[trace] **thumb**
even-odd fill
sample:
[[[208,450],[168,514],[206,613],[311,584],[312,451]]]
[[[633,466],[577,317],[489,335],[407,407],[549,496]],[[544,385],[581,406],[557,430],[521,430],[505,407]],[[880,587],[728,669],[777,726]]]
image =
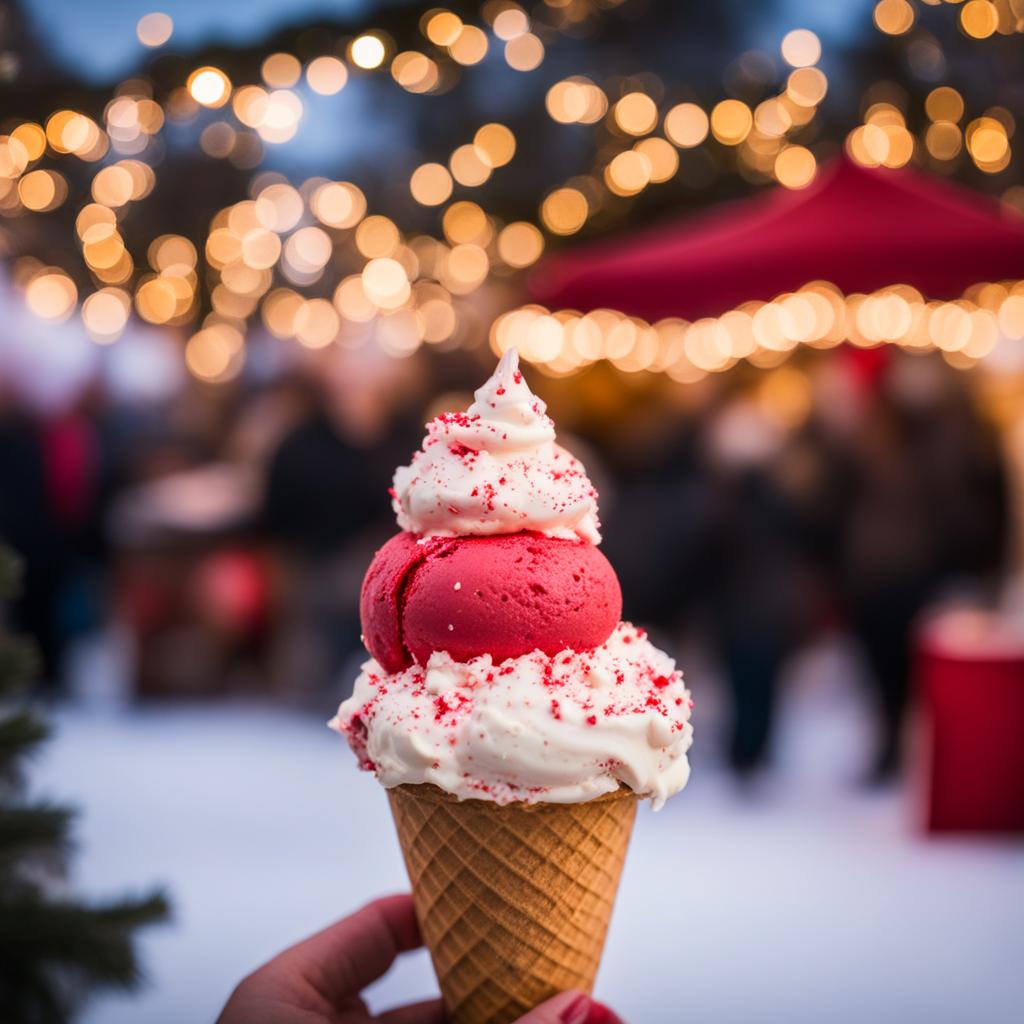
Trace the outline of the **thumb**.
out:
[[[620,1017],[604,1005],[577,991],[566,991],[548,1000],[519,1019],[515,1024],[624,1024]]]

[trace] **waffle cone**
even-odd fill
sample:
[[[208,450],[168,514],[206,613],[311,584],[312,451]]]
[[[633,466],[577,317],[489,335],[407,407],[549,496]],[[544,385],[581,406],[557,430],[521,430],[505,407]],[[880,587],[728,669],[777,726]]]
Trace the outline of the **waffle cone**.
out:
[[[490,801],[460,800],[431,785],[403,785],[387,791],[412,887],[418,920],[453,1024],[502,1024],[513,1021],[546,999],[567,989],[592,990],[636,813],[637,798],[626,787],[583,804],[496,804]]]

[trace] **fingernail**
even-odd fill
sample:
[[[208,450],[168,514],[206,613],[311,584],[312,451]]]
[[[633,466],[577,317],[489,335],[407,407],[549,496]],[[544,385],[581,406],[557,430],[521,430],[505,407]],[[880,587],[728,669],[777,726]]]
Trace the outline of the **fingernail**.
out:
[[[583,1024],[624,1024],[620,1017],[606,1005],[591,1000],[589,1012],[588,1016],[584,1018]]]
[[[589,1024],[591,1007],[594,1005],[588,996],[581,994],[563,1009],[559,1017],[560,1024]]]
[[[608,1007],[591,999],[585,995],[581,995],[562,1011],[559,1019],[562,1024],[623,1024],[622,1020]]]

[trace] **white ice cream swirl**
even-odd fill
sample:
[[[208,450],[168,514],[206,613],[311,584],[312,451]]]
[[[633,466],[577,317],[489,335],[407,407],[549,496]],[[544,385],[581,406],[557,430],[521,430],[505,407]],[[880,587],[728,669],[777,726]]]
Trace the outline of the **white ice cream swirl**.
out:
[[[443,652],[432,654],[426,666],[416,665],[390,676],[373,660],[364,664],[351,698],[343,702],[330,725],[348,738],[364,769],[373,771],[385,787],[429,782],[463,799],[560,803],[583,802],[626,785],[642,798],[650,797],[656,809],[684,786],[690,773],[686,754],[692,740],[690,696],[672,659],[649,643],[644,631],[622,622],[602,646],[587,652],[564,651],[550,658],[539,651],[495,664],[488,654],[460,664]]]
[[[398,468],[394,476],[393,505],[400,528],[424,535],[491,535],[533,530],[554,538],[600,542],[596,493],[579,461],[556,443],[554,425],[545,412],[545,405],[530,390],[518,368],[518,353],[512,348],[505,353],[492,377],[475,392],[475,401],[465,413],[444,413],[429,423],[422,449],[414,455],[410,465]]]

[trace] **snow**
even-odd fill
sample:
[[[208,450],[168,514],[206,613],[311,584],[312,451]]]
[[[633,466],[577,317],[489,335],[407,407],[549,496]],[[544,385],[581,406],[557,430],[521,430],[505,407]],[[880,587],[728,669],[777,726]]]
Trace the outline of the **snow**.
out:
[[[1024,993],[1018,946],[1024,925],[1024,845],[1013,840],[931,839],[917,832],[914,791],[909,787],[869,795],[849,783],[864,740],[863,715],[854,699],[832,680],[841,674],[831,653],[805,657],[783,710],[777,771],[770,781],[740,792],[711,757],[715,695],[697,690],[697,758],[690,786],[657,814],[641,807],[596,994],[633,1022],[665,1024],[684,1019],[716,1022],[927,1021],[932,1024],[977,1019],[993,1024],[1018,1020]],[[377,895],[400,890],[407,885],[384,796],[372,778],[358,773],[342,741],[323,726],[333,707],[318,716],[267,706],[221,703],[116,708],[74,704],[57,709],[58,736],[34,768],[35,790],[79,803],[75,885],[96,898],[165,882],[174,896],[175,921],[146,931],[141,943],[150,983],[137,997],[99,996],[82,1017],[84,1024],[212,1022],[236,980],[277,951]],[[408,956],[368,994],[375,1010],[436,992],[425,953]]]

